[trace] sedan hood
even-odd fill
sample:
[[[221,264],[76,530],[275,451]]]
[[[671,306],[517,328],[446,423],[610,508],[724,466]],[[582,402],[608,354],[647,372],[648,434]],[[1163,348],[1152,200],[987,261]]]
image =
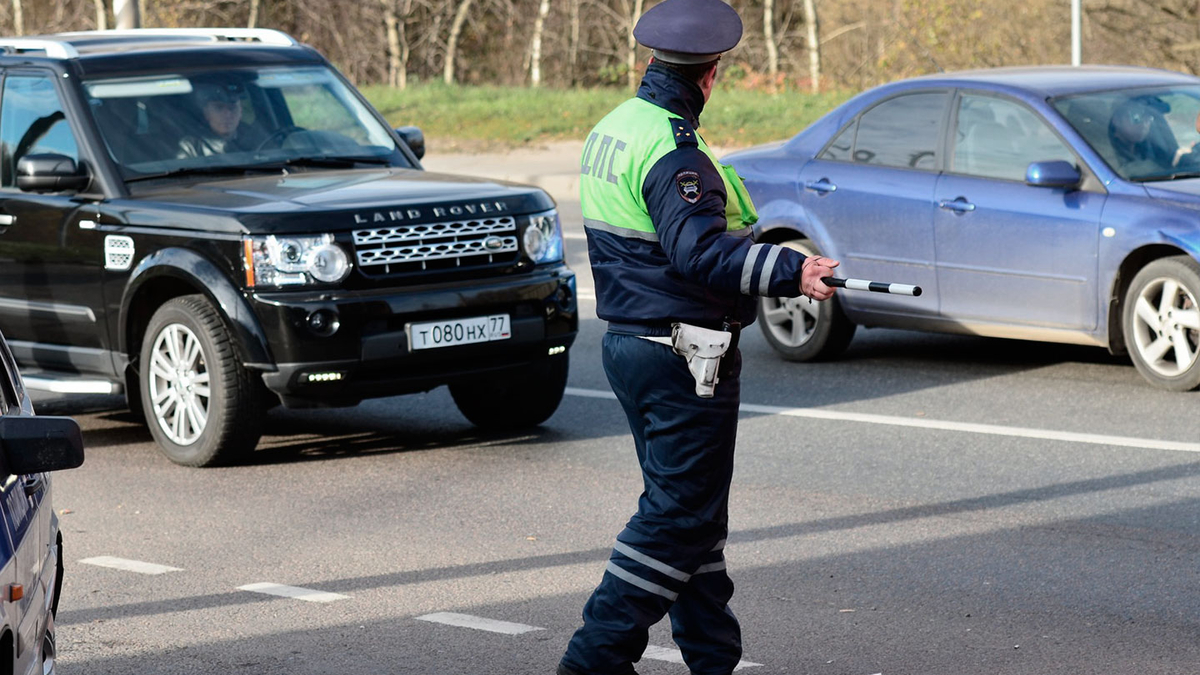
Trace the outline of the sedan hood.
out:
[[[555,207],[553,201],[539,188],[487,179],[429,173],[416,169],[374,168],[364,169],[302,172],[286,175],[260,175],[157,186],[137,186],[132,199],[137,205],[132,211],[186,211],[193,214],[198,210],[237,219],[252,233],[327,231],[374,225],[433,222],[492,215],[530,213]]]

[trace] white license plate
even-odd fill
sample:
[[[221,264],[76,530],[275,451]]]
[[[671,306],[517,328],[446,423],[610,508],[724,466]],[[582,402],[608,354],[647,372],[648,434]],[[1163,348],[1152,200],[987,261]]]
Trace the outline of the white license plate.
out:
[[[463,319],[408,324],[407,329],[411,350],[436,348],[503,340],[511,338],[510,316],[505,314]]]

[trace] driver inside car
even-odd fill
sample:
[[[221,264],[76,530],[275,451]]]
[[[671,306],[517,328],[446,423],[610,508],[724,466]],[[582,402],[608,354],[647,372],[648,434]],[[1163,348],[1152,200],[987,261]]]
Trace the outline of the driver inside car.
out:
[[[195,86],[193,96],[199,120],[197,133],[185,136],[180,140],[178,158],[201,157],[254,149],[245,142],[246,130],[242,122],[242,89],[240,85],[234,84],[203,83]]]

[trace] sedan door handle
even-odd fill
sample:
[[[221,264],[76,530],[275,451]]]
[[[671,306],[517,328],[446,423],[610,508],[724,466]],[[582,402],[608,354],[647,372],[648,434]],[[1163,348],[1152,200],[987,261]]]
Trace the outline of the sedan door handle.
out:
[[[941,200],[938,205],[943,209],[952,211],[960,215],[964,213],[974,211],[976,207],[974,204],[969,202],[964,197],[959,197],[952,201],[948,200]]]
[[[805,183],[805,188],[823,195],[837,190],[837,186],[829,181],[827,178],[822,178],[816,182],[810,181]]]

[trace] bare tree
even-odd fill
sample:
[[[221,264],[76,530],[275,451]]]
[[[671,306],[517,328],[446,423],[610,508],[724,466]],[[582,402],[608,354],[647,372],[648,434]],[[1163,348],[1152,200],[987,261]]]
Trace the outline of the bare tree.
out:
[[[814,0],[804,0],[803,4],[804,10],[804,18],[806,26],[806,38],[809,61],[809,73],[811,90],[814,94],[820,91],[820,44],[818,36],[818,19]]]
[[[247,22],[247,28],[254,28],[257,26],[259,18],[260,0],[250,0],[249,7],[249,14]]]
[[[96,30],[107,30],[107,9],[104,3],[104,0],[93,0],[95,10],[96,22]]]
[[[445,84],[453,84],[455,77],[455,60],[458,40],[473,0],[460,0],[450,31],[447,42],[443,76]]]
[[[25,34],[23,9],[21,0],[12,0],[14,28],[16,35],[20,36]]]
[[[643,0],[635,0],[632,12],[628,17],[627,50],[627,55],[626,59],[628,88],[632,90],[638,86],[637,69],[636,71],[637,59],[637,44],[634,35],[634,28],[638,19],[642,15]]]
[[[767,50],[768,68],[768,73],[773,77],[778,74],[779,66],[778,50],[775,38],[774,23],[775,4],[773,0],[764,0],[763,13],[763,26],[764,42]]]
[[[540,0],[539,8],[537,18],[535,21],[532,45],[531,64],[531,86],[536,88],[541,86],[541,70],[542,40],[545,23],[546,18],[549,12],[550,4],[550,0]]]
[[[117,29],[128,29],[141,27],[140,10],[139,3],[135,0],[114,0],[113,6]]]
[[[569,27],[568,50],[567,66],[568,70],[568,85],[575,86],[578,82],[578,68],[580,37],[580,6],[581,0],[568,0]]]
[[[404,69],[401,59],[400,31],[398,27],[399,21],[397,14],[394,0],[380,0],[383,6],[386,31],[388,62],[388,85],[394,87],[400,87],[401,73]]]

